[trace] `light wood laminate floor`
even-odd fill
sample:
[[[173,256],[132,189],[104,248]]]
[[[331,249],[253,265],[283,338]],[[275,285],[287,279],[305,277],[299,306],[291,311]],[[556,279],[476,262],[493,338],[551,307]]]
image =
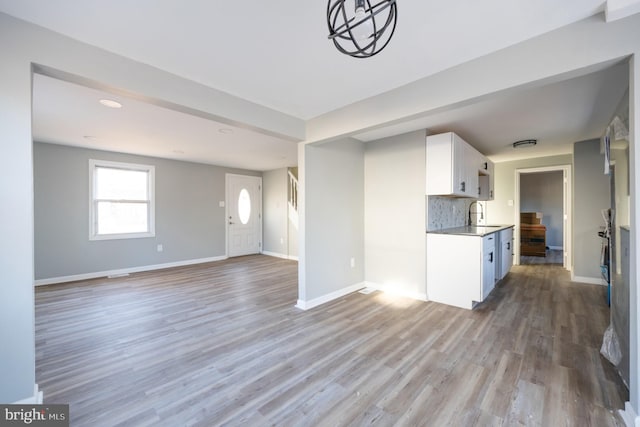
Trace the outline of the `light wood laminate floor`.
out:
[[[537,264],[550,264],[563,265],[563,251],[555,249],[547,249],[545,252],[545,257],[531,256],[520,256],[520,264],[524,265]]]
[[[407,426],[615,426],[614,413],[629,396],[611,366],[598,353],[609,316],[603,287],[570,283],[568,273],[557,266],[516,266],[485,303],[470,311],[430,302],[420,302],[376,292],[366,295],[357,292],[306,312],[293,307],[297,297],[297,263],[264,256],[250,256],[219,262],[113,278],[40,287],[36,291],[36,319],[37,379],[47,403],[70,403],[71,426],[185,426],[189,425],[314,426],[402,425]]]

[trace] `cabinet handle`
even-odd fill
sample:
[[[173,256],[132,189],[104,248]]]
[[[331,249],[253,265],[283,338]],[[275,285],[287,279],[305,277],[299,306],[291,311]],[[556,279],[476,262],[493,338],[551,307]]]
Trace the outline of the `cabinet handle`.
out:
[[[488,163],[486,162],[484,162],[483,167],[486,171],[488,168]]]
[[[493,263],[493,257],[494,253],[492,252],[489,254],[490,256],[489,262],[492,263]]]
[[[511,248],[511,242],[507,242],[507,250],[510,250]]]
[[[463,180],[463,182],[461,182],[461,191],[463,192],[467,191],[465,190],[466,184]]]
[[[481,195],[481,187],[478,187],[478,195]]]
[[[493,198],[493,190],[490,190],[490,198]]]

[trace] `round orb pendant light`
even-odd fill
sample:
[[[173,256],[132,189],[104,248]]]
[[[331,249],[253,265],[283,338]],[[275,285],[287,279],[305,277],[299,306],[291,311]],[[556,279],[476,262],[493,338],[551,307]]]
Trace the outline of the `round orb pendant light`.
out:
[[[365,58],[370,57],[378,53],[387,46],[395,30],[397,15],[397,9],[396,0],[381,0],[373,4],[368,0],[329,0],[327,7],[327,21],[329,29],[329,39],[333,41],[337,49],[343,53],[358,58]]]

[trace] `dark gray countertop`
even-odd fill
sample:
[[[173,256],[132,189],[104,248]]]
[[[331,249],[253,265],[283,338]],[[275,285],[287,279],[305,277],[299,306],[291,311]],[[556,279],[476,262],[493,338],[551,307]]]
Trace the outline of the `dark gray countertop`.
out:
[[[439,234],[460,235],[477,236],[481,237],[509,228],[514,227],[514,225],[489,225],[485,226],[465,226],[432,231],[427,231],[427,234]]]

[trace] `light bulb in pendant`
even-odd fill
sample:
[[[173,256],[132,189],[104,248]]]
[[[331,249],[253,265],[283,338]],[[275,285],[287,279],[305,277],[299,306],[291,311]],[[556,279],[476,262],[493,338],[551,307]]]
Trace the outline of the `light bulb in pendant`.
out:
[[[366,15],[364,7],[358,7],[356,9],[354,18],[352,22],[354,26],[362,21],[362,24],[352,27],[351,31],[355,39],[359,42],[366,42],[372,36],[373,32],[373,26],[371,17]]]

